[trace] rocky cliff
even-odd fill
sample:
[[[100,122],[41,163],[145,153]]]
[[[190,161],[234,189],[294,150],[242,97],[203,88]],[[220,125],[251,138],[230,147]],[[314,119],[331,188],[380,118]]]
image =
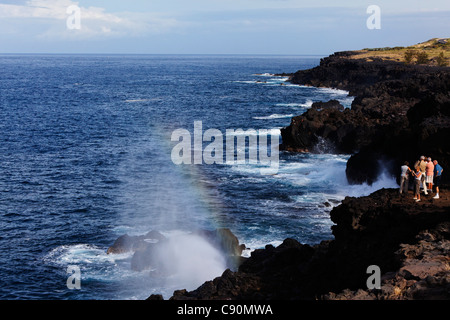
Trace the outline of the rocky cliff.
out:
[[[321,102],[303,114],[293,118],[289,126],[281,130],[283,143],[281,149],[292,151],[302,151],[315,152],[315,147],[319,142],[328,141],[334,148],[334,152],[353,154],[347,165],[347,177],[350,183],[373,183],[381,171],[385,170],[393,175],[398,175],[401,164],[406,160],[412,163],[422,154],[438,160],[444,168],[450,166],[450,140],[446,138],[450,135],[450,68],[446,67],[414,65],[378,59],[370,61],[354,58],[351,52],[341,52],[322,59],[320,65],[312,69],[298,71],[290,77],[292,83],[322,87],[329,87],[348,90],[350,95],[355,97],[350,109],[326,105]]]
[[[410,197],[400,196],[397,189],[382,189],[367,197],[357,198],[348,197],[337,207],[332,210],[331,218],[335,224],[332,229],[335,239],[312,246],[300,243],[292,239],[286,239],[278,248],[268,245],[263,249],[255,250],[250,257],[242,263],[237,271],[226,270],[222,276],[207,282],[197,289],[190,292],[183,290],[175,291],[172,300],[245,299],[265,300],[320,299],[326,300],[331,299],[450,299],[450,193],[443,191],[438,203],[430,197],[417,204]],[[367,282],[368,277],[367,268],[373,264],[381,269],[381,289],[368,289]]]
[[[234,271],[227,269],[222,276],[207,282],[194,291],[179,290],[174,292],[171,300],[217,299],[298,300],[369,299],[373,300],[450,299],[450,193],[443,187],[438,200],[432,199],[432,195],[423,196],[421,202],[413,202],[411,192],[401,197],[397,189],[382,189],[368,196],[359,198],[348,197],[331,211],[331,219],[335,224],[332,228],[334,238],[315,245],[302,244],[293,239],[287,239],[278,247],[269,246],[256,250]],[[357,59],[352,52],[341,52],[322,59],[320,65],[312,69],[299,71],[292,75],[290,81],[296,84],[343,89],[355,98],[350,109],[346,109],[337,101],[317,102],[304,114],[292,118],[290,125],[281,130],[283,143],[280,149],[295,152],[321,152],[317,145],[324,144],[332,147],[331,152],[352,154],[347,164],[347,177],[350,183],[374,183],[382,169],[395,176],[406,159],[411,164],[423,154],[437,160],[445,169],[450,167],[450,68],[434,66],[408,65],[404,63],[379,59]],[[377,266],[381,272],[380,289],[368,289],[368,266]]]

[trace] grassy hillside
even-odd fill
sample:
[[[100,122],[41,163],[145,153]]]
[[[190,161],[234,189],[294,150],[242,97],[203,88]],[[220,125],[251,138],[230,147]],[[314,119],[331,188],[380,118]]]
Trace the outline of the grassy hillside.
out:
[[[450,65],[450,38],[434,38],[425,42],[405,47],[368,48],[356,51],[354,51],[353,59],[365,59],[369,61],[375,58],[380,58],[384,60],[388,60],[416,64],[439,65]]]

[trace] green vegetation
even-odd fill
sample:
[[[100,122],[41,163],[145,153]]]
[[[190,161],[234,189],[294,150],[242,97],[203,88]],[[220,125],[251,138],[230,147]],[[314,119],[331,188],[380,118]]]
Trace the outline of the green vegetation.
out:
[[[416,54],[416,63],[419,64],[427,64],[429,60],[429,56],[426,52],[422,51],[417,53]]]
[[[372,51],[381,51],[396,50],[400,50],[404,49],[404,47],[398,46],[396,47],[392,47],[376,48],[367,48],[363,50]]]
[[[404,58],[406,63],[412,63],[412,61],[415,55],[415,51],[413,50],[407,50],[404,54]]]
[[[421,64],[443,66],[448,66],[450,59],[450,38],[434,38],[425,42],[410,46],[404,47],[399,46],[395,47],[373,48],[368,48],[354,52],[351,58],[358,59],[364,59],[370,61],[376,59],[388,60],[392,61],[403,62],[409,64]]]
[[[436,61],[439,66],[448,66],[448,63],[446,58],[445,57],[444,52],[441,52],[437,58]]]

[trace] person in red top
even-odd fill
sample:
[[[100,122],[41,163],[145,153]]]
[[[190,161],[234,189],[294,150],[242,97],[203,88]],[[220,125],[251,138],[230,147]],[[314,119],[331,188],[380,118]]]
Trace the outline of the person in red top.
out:
[[[434,171],[434,165],[431,158],[427,158],[428,161],[426,165],[426,171],[425,169],[426,175],[426,182],[428,186],[428,190],[432,190],[433,181]]]

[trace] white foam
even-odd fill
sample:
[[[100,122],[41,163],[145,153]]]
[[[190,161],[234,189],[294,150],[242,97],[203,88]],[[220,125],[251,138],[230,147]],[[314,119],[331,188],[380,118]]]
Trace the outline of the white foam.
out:
[[[288,87],[303,88],[315,88],[311,86],[301,85],[289,83],[286,83],[285,86]]]
[[[285,172],[289,174],[291,174],[297,172],[301,169],[310,168],[314,166],[315,166],[315,164],[311,162],[307,161],[300,162],[290,162],[282,161],[280,167],[280,172]]]
[[[253,84],[274,85],[282,85],[280,84],[287,85],[289,85],[284,83],[289,80],[289,77],[277,76],[272,75],[274,74],[262,74],[257,76],[262,76],[266,78],[267,79],[261,80],[238,80],[230,81],[236,83]],[[270,77],[272,78],[267,78]]]
[[[236,83],[241,83],[250,84],[254,84],[259,83],[259,81],[251,80],[236,80],[231,82]]]
[[[271,73],[263,73],[261,74],[255,74],[253,75],[260,76],[270,76],[271,77],[275,75]]]
[[[262,249],[267,245],[271,245],[275,247],[279,246],[283,242],[279,240],[268,241],[263,238],[259,238],[261,239],[252,239],[244,242],[246,246],[246,247],[245,251],[244,249],[241,255],[244,257],[250,257],[253,251],[257,249]]]
[[[159,97],[155,97],[157,98],[150,98],[134,99],[129,99],[125,100],[125,102],[130,103],[146,102],[153,101],[160,101],[163,99]]]
[[[281,178],[295,186],[300,186],[311,187],[310,190],[319,190],[317,191],[312,191],[307,194],[295,198],[296,201],[301,201],[309,202],[313,201],[322,202],[327,199],[332,199],[341,200],[348,196],[358,197],[368,195],[382,188],[398,188],[398,184],[394,178],[383,172],[371,186],[366,183],[358,185],[352,185],[348,183],[346,175],[346,165],[349,155],[317,154],[311,154],[309,158],[302,159],[302,161],[297,163],[290,163],[280,162],[279,174],[274,177]],[[330,189],[325,194],[320,188]]]
[[[280,119],[283,118],[290,118],[294,116],[293,114],[289,114],[285,115],[281,114],[273,114],[268,116],[253,117],[253,119],[260,120]]]
[[[165,270],[169,270],[173,272],[168,279],[169,285],[172,284],[185,289],[192,290],[199,286],[205,281],[213,279],[221,275],[226,268],[226,262],[222,253],[211,245],[208,241],[197,235],[191,234],[181,234],[171,236],[165,244],[164,250],[158,254],[158,259],[163,265]]]
[[[394,178],[389,176],[383,172],[373,184],[369,185],[366,183],[359,185],[349,185],[347,190],[342,190],[346,193],[342,196],[347,196],[358,197],[370,195],[372,193],[383,188],[398,188],[399,186]]]
[[[258,130],[254,129],[244,129],[240,130],[234,129],[234,131],[226,131],[226,135],[229,136],[243,136],[241,135],[247,136],[258,135]],[[267,133],[269,135],[281,135],[281,126],[280,128],[276,128],[266,129],[268,130]]]
[[[44,260],[47,261],[62,265],[75,264],[83,264],[108,263],[115,264],[117,261],[127,259],[130,257],[131,253],[127,253],[110,255],[106,254],[106,248],[99,248],[99,247],[87,244],[76,244],[72,245],[63,245],[55,248],[44,257]]]
[[[46,255],[43,260],[47,263],[53,264],[61,268],[61,272],[65,272],[68,266],[72,265],[79,266],[81,273],[81,285],[83,286],[86,280],[93,279],[99,281],[112,281],[131,280],[135,275],[129,270],[129,260],[133,252],[118,254],[106,254],[106,248],[102,248],[87,244],[75,244],[73,245],[63,245],[55,248]]]
[[[263,82],[259,81],[257,82],[259,83],[270,86],[276,85],[278,86],[280,85],[287,86],[291,85],[289,83],[285,83],[290,79],[287,77],[279,77],[275,78],[271,78]]]
[[[349,92],[348,91],[334,88],[324,88],[320,87],[316,89],[320,91],[322,91],[321,92],[334,95],[347,96],[348,96]]]
[[[148,99],[129,99],[127,100],[124,101],[128,103],[139,102],[146,102],[150,100]]]
[[[304,103],[279,103],[274,106],[285,107],[291,107],[295,108],[300,107],[311,107],[313,103],[313,101],[309,99]]]
[[[231,164],[230,162],[229,166],[230,166],[232,171],[250,175],[255,176],[259,176],[261,172],[261,169],[266,167],[247,163],[245,159],[241,161],[236,161],[236,164]],[[263,175],[261,179],[265,179],[263,177]]]

